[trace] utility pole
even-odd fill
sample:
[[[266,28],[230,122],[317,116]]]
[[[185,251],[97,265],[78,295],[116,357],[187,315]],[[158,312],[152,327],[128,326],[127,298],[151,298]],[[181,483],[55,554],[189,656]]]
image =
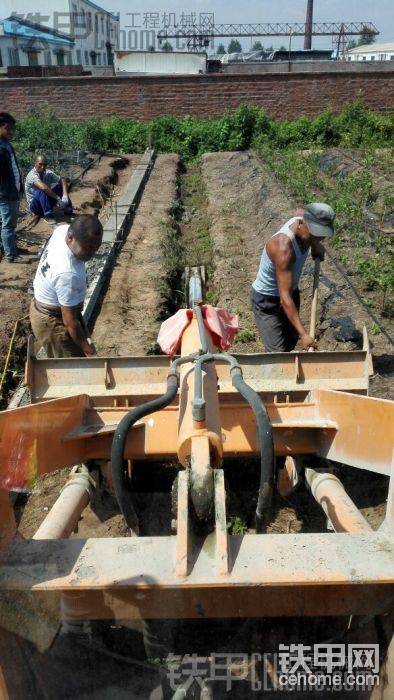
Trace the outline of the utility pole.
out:
[[[307,8],[305,24],[304,48],[310,50],[312,45],[312,34],[313,12],[313,0],[307,0]]]

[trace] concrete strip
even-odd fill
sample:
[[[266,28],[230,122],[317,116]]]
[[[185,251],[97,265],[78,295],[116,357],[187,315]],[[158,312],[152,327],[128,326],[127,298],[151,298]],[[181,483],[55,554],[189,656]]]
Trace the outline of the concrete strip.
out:
[[[135,170],[115,204],[115,210],[104,224],[104,231],[103,242],[112,242],[117,239],[121,238],[127,224],[138,203],[138,201],[144,185],[148,177],[154,161],[154,151],[147,148],[141,159],[140,163]]]

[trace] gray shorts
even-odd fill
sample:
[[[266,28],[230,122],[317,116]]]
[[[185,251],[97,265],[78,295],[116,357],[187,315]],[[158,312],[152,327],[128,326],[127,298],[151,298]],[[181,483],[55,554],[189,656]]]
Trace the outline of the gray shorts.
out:
[[[299,337],[297,332],[288,319],[280,303],[279,297],[265,295],[258,293],[252,286],[251,295],[251,304],[258,330],[265,347],[266,352],[291,352],[295,347]],[[299,289],[293,291],[293,300],[298,311],[300,307],[300,298]]]

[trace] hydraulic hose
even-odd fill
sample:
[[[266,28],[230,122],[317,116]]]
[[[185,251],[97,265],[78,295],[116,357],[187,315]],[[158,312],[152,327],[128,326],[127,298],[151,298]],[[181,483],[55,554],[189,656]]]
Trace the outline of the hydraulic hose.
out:
[[[138,420],[152,413],[169,405],[176,397],[179,384],[179,376],[173,362],[173,365],[167,377],[167,390],[164,395],[134,408],[124,416],[118,425],[114,435],[111,451],[111,461],[113,485],[115,493],[119,506],[128,526],[138,534],[139,529],[137,516],[128,490],[124,472],[124,450],[127,437],[129,431]]]
[[[261,454],[261,462],[260,481],[257,505],[256,510],[256,532],[259,533],[263,532],[268,522],[272,500],[274,479],[274,448],[272,428],[266,409],[259,396],[244,380],[242,375],[242,371],[238,366],[231,369],[232,382],[233,386],[238,390],[241,395],[249,404],[252,409],[256,419],[259,437]]]

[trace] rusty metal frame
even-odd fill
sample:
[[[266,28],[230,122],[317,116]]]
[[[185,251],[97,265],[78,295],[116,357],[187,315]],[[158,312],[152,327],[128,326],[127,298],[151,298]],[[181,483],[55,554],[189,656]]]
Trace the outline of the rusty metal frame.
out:
[[[37,541],[21,541],[15,538],[15,523],[6,491],[18,484],[21,488],[28,478],[93,458],[108,459],[113,435],[120,419],[130,408],[162,393],[169,362],[166,358],[118,358],[36,361],[30,357],[26,371],[35,404],[0,413],[0,500],[1,514],[0,549],[4,550],[0,571],[0,590],[16,598],[23,592],[73,599],[80,618],[216,617],[359,614],[391,607],[393,595],[393,564],[394,496],[392,454],[394,403],[357,394],[366,393],[372,368],[368,347],[353,353],[302,353],[237,357],[246,379],[257,389],[267,409],[273,429],[275,453],[292,455],[308,453],[391,476],[386,520],[378,532],[365,533],[228,536],[226,524],[224,475],[219,463],[221,457],[260,454],[256,426],[251,409],[233,392],[228,367],[216,364],[217,378],[212,364],[204,370],[202,380],[208,407],[205,421],[196,420],[189,408],[195,383],[191,363],[182,366],[180,395],[176,403],[137,422],[127,440],[124,453],[127,459],[173,458],[177,454],[185,469],[179,474],[177,537]],[[201,540],[192,536],[189,518],[190,479],[203,478],[213,470],[215,531]],[[183,345],[183,355],[188,355],[196,344],[197,324],[192,325]]]

